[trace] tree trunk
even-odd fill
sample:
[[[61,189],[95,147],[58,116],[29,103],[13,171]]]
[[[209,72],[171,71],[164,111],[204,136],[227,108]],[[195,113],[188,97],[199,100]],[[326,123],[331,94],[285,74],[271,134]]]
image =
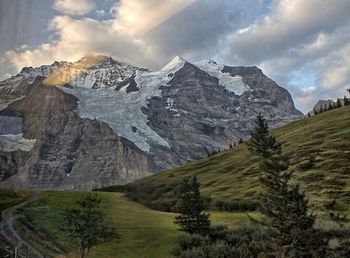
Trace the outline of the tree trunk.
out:
[[[80,246],[80,258],[84,258],[85,256],[85,247],[84,246]]]

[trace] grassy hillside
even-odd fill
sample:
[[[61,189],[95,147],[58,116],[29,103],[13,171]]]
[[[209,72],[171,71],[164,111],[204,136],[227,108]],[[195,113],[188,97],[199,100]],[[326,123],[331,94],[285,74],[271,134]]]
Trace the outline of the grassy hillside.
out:
[[[122,193],[102,193],[96,192],[103,199],[103,209],[107,216],[110,224],[114,226],[121,235],[121,239],[100,245],[93,249],[90,257],[119,258],[164,258],[171,257],[171,252],[175,245],[177,236],[181,234],[173,223],[174,214],[157,211],[147,208],[140,204],[126,199]],[[51,191],[47,192],[42,192],[37,200],[28,207],[24,208],[22,212],[23,218],[18,221],[18,227],[30,242],[45,254],[51,257],[60,252],[71,253],[66,257],[76,257],[74,252],[78,247],[77,243],[70,241],[66,234],[61,228],[63,222],[60,214],[63,209],[73,204],[77,198],[81,197],[84,192],[60,192]],[[249,219],[245,213],[213,212],[211,216],[213,224],[225,224],[231,227],[242,225],[249,222]]]
[[[350,106],[348,106],[294,122],[281,128],[272,131],[284,143],[284,150],[291,159],[291,167],[295,173],[294,177],[295,181],[299,182],[309,197],[312,205],[319,211],[330,210],[338,210],[346,213],[350,211]],[[258,200],[259,193],[258,178],[260,174],[257,159],[249,153],[246,145],[242,144],[229,151],[222,152],[214,156],[201,160],[142,179],[125,186],[127,196],[150,207],[163,210],[171,210],[175,203],[175,188],[181,178],[191,175],[196,175],[202,185],[201,191],[212,198],[211,207],[214,208],[236,210],[245,210],[254,209]]]

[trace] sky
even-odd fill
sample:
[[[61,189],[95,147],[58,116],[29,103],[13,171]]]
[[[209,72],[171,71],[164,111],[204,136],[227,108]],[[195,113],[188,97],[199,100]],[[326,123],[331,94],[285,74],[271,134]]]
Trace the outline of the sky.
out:
[[[19,72],[25,66],[35,67],[57,61],[76,61],[85,55],[94,53],[108,55],[118,60],[153,69],[158,69],[168,63],[174,56],[178,55],[191,62],[209,59],[231,66],[258,66],[268,76],[290,92],[298,109],[304,112],[309,111],[319,99],[343,97],[350,85],[350,0],[183,0],[0,0],[0,79],[4,79]]]

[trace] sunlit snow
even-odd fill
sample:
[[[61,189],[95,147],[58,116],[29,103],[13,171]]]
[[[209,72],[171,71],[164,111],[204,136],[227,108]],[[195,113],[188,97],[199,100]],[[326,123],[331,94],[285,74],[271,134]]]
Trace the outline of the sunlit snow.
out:
[[[223,73],[222,71],[224,67],[224,65],[217,64],[217,63],[211,60],[206,60],[195,63],[195,65],[206,72],[210,75],[219,79],[219,84],[225,87],[228,91],[233,92],[238,95],[242,94],[249,89],[248,85],[246,85],[243,81],[241,76],[232,76],[228,73]]]

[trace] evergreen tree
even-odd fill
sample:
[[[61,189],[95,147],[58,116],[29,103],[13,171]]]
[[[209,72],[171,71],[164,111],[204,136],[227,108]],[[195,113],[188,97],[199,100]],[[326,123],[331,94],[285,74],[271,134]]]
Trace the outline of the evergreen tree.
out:
[[[336,108],[338,108],[342,107],[342,104],[339,98],[337,98],[336,104]]]
[[[318,113],[315,107],[313,110],[314,115],[317,115]]]
[[[276,141],[275,137],[271,136],[269,130],[268,125],[261,113],[259,113],[255,121],[255,127],[253,131],[251,133],[251,138],[249,142],[247,143],[248,147],[249,150],[264,158],[266,158],[270,155],[268,151],[280,149],[280,144]]]
[[[331,101],[328,106],[328,111],[333,110],[334,109],[333,104]]]
[[[243,139],[241,138],[240,137],[238,144],[240,144],[244,143]]]
[[[186,178],[181,182],[178,193],[179,200],[177,206],[178,212],[181,214],[177,216],[176,215],[174,223],[180,226],[180,230],[186,232],[190,234],[205,234],[209,231],[210,223],[209,214],[203,213],[204,207],[204,201],[200,194],[199,187],[200,189],[200,184],[197,180],[196,175],[191,178]]]
[[[346,106],[350,104],[350,102],[348,98],[344,95],[344,106]]]
[[[307,117],[311,117],[310,112],[308,112]]]
[[[295,258],[310,257],[324,257],[325,245],[324,241],[318,236],[317,231],[312,228],[316,217],[308,212],[308,201],[303,193],[299,189],[298,185],[292,186],[290,182],[292,174],[289,170],[289,160],[282,152],[282,145],[274,136],[270,135],[268,125],[263,116],[259,114],[256,120],[256,126],[251,135],[251,140],[247,143],[250,151],[259,155],[263,159],[261,160],[263,175],[259,178],[264,190],[262,197],[261,207],[261,213],[269,219],[267,223],[262,224],[267,226],[267,232],[276,246],[275,252],[279,252],[282,257],[291,257]]]

